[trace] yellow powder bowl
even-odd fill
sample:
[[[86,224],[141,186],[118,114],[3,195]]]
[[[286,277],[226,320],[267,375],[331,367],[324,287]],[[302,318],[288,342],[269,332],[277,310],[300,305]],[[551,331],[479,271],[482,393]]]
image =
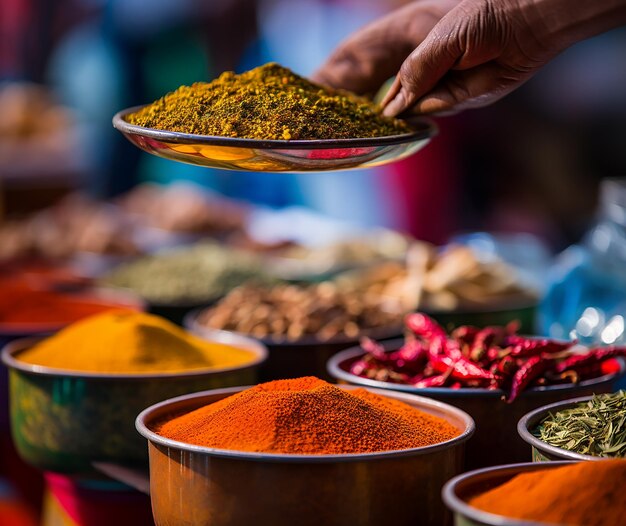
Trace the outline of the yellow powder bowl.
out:
[[[258,366],[266,360],[268,350],[257,341],[225,331],[215,331],[203,335],[203,339],[249,351],[251,359],[239,365],[171,372],[113,373],[86,372],[41,366],[20,360],[21,355],[43,340],[39,338],[20,339],[9,343],[2,351],[2,360],[9,370],[10,418],[12,437],[21,457],[35,467],[43,470],[94,477],[101,476],[96,465],[113,465],[142,469],[147,469],[147,451],[145,443],[135,429],[134,420],[143,409],[162,400],[207,389],[215,389],[256,383]]]

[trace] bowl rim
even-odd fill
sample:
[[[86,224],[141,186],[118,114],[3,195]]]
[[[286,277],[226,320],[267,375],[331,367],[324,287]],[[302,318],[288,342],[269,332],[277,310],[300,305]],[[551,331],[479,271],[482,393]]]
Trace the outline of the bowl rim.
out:
[[[284,338],[280,339],[269,336],[257,338],[249,334],[236,331],[229,331],[235,334],[254,339],[269,347],[311,347],[318,346],[351,345],[358,344],[360,338],[365,337],[387,340],[392,337],[400,336],[403,332],[404,328],[404,316],[407,314],[401,314],[397,325],[380,327],[369,329],[365,329],[356,337],[351,337],[345,336],[332,338],[328,340],[322,340],[313,335],[308,335],[295,341],[291,341]],[[184,328],[196,335],[202,335],[204,331],[223,330],[225,329],[214,329],[204,326],[198,322],[198,318],[201,313],[215,307],[215,305],[210,305],[193,309],[184,316],[183,321]]]
[[[367,453],[305,455],[252,452],[211,448],[177,441],[163,437],[150,429],[149,420],[154,413],[176,403],[188,402],[216,395],[224,395],[220,400],[232,394],[235,394],[254,386],[240,386],[204,391],[180,396],[157,403],[143,410],[137,417],[135,423],[137,431],[153,445],[158,445],[178,450],[215,457],[239,460],[284,463],[307,463],[352,462],[395,458],[434,453],[465,443],[474,433],[476,428],[474,420],[468,413],[449,404],[424,397],[397,392],[391,393],[378,389],[366,389],[370,392],[410,404],[414,408],[428,412],[429,407],[442,413],[453,416],[464,423],[465,428],[461,430],[461,434],[446,441],[418,448]],[[336,385],[336,387],[349,391],[359,389],[359,386]]]
[[[456,476],[449,480],[442,488],[441,495],[445,505],[456,514],[485,525],[496,526],[557,526],[552,523],[536,522],[520,519],[511,518],[483,511],[470,505],[464,500],[457,496],[456,490],[460,484],[480,475],[493,474],[510,471],[513,476],[524,472],[556,468],[578,463],[570,460],[542,463],[532,462],[492,466],[470,471]]]
[[[209,375],[217,375],[244,370],[258,366],[267,360],[269,354],[267,348],[263,343],[244,336],[226,331],[215,330],[213,342],[240,348],[249,351],[254,355],[254,359],[239,365],[226,367],[193,369],[187,371],[148,373],[101,373],[57,368],[27,363],[20,360],[15,356],[26,350],[36,343],[42,341],[46,337],[40,336],[16,339],[6,344],[1,352],[0,359],[10,370],[17,370],[23,373],[53,377],[66,377],[99,380],[113,380],[117,381],[186,378],[190,378]],[[203,338],[208,339],[206,334]]]
[[[594,395],[589,395],[565,400],[542,406],[527,413],[520,419],[517,425],[517,430],[520,437],[527,443],[540,452],[549,454],[565,460],[592,461],[597,461],[606,460],[611,457],[601,457],[583,454],[571,451],[555,446],[543,441],[532,434],[530,428],[534,427],[550,413],[555,411],[567,409],[578,404],[591,400]]]
[[[333,379],[348,382],[353,385],[412,393],[421,393],[427,396],[446,395],[452,397],[464,397],[469,394],[487,398],[499,398],[505,395],[505,392],[499,389],[495,390],[484,388],[464,388],[454,389],[447,387],[434,387],[420,388],[409,385],[378,381],[360,377],[346,371],[340,367],[341,362],[366,354],[358,345],[332,355],[327,364],[327,371]],[[574,387],[593,387],[618,378],[626,373],[626,362],[620,361],[622,370],[618,373],[612,373],[583,381],[577,384],[568,383],[533,387],[522,392],[519,396],[535,395],[545,392],[552,392],[570,389]],[[396,348],[399,343],[403,343],[404,339],[395,339],[381,343],[387,352]]]
[[[227,146],[239,148],[276,149],[284,150],[307,149],[375,147],[379,146],[409,143],[431,138],[438,133],[438,127],[432,120],[422,117],[410,120],[409,124],[414,130],[414,132],[395,135],[371,138],[327,139],[319,140],[265,140],[203,135],[169,131],[149,128],[128,123],[125,118],[128,114],[133,113],[149,105],[149,103],[130,107],[119,111],[112,117],[112,123],[114,128],[125,134],[137,135],[171,143],[186,144],[202,144],[208,146]]]

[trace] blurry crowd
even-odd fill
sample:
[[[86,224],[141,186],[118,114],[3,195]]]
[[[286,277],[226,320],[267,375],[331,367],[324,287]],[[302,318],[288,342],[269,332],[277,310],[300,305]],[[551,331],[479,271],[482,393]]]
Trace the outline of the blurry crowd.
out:
[[[578,239],[594,216],[599,179],[626,174],[626,70],[622,65],[626,46],[626,31],[618,30],[575,46],[556,60],[518,92],[487,109],[439,119],[440,134],[421,154],[396,164],[365,171],[312,174],[265,174],[221,172],[167,161],[141,153],[111,127],[111,115],[123,108],[151,101],[182,84],[211,79],[226,69],[240,71],[274,60],[304,75],[311,74],[343,37],[369,21],[402,4],[403,0],[134,0],[2,0],[0,10],[0,91],[19,85],[32,93],[31,82],[43,86],[71,115],[40,137],[47,139],[56,134],[65,145],[62,161],[33,163],[34,157],[47,155],[42,145],[26,151],[2,148],[15,134],[15,126],[0,126],[0,175],[6,214],[19,213],[25,190],[24,180],[15,183],[15,174],[41,176],[43,171],[68,172],[69,187],[83,186],[94,196],[114,197],[142,181],[167,182],[180,179],[198,182],[223,195],[273,207],[302,205],[329,216],[369,226],[393,227],[430,242],[443,243],[458,231],[527,232],[537,235],[556,251]],[[44,120],[40,106],[26,103],[24,110],[32,121]],[[2,115],[16,104],[0,97]]]

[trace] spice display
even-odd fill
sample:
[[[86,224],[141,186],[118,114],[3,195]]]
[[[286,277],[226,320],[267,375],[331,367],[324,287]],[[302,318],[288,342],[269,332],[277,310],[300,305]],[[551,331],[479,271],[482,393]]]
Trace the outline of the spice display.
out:
[[[299,245],[286,246],[283,250],[274,250],[274,257],[270,260],[274,274],[287,279],[298,279],[335,273],[348,269],[352,269],[371,265],[385,261],[404,259],[411,241],[409,237],[394,231],[385,229],[372,230],[365,235],[355,235],[354,237],[326,245],[311,247]]]
[[[613,394],[594,395],[591,400],[579,404],[572,408],[560,410],[544,419],[533,432],[536,437],[551,445],[581,454],[603,457],[626,457],[626,391],[620,391]]]
[[[156,432],[167,438],[191,444],[227,450],[293,454],[336,454],[365,453],[416,448],[443,442],[459,435],[459,430],[445,420],[418,410],[404,403],[360,389],[346,391],[314,377],[304,377],[295,379],[274,381],[258,385],[212,404],[174,418],[159,425]]]
[[[338,278],[340,285],[347,290],[367,292],[384,296],[389,304],[397,304],[405,310],[445,311],[466,310],[489,307],[496,308],[516,303],[537,301],[537,293],[521,282],[514,269],[499,260],[483,261],[468,247],[457,245],[446,247],[443,251],[439,251],[432,245],[422,242],[414,242],[408,250],[405,262],[386,262],[363,271],[349,273]]]
[[[305,286],[279,284],[272,287],[262,287],[252,284],[244,285],[232,291],[214,306],[200,313],[197,323],[212,328],[231,330],[260,338],[270,337],[276,340],[284,339],[294,341],[309,336],[324,341],[339,337],[355,339],[365,330],[383,327],[399,327],[402,323],[403,312],[390,312],[382,309],[378,298],[341,293],[332,282],[324,282],[315,285]]]
[[[192,233],[206,235],[221,235],[244,230],[247,213],[246,207],[224,198],[212,195],[200,187],[191,184],[176,183],[166,186],[162,186],[154,184],[141,184],[116,201],[124,212],[138,219],[141,224],[173,232]]]
[[[96,315],[74,324],[19,354],[19,361],[53,368],[76,371],[118,374],[176,372],[201,369],[235,367],[252,361],[255,355],[250,351],[219,343],[202,340],[162,318],[145,313],[123,312],[113,312]]]
[[[12,220],[0,225],[0,261],[28,257],[37,257],[56,260],[68,258],[79,252],[87,252],[119,256],[140,254],[141,250],[133,236],[133,230],[127,219],[116,209],[105,203],[99,203],[76,193],[49,208],[21,220]]]
[[[262,269],[259,261],[251,256],[230,250],[210,242],[204,242],[188,247],[165,251],[146,256],[118,267],[102,278],[101,283],[131,289],[149,302],[155,304],[187,304],[208,302],[225,294],[235,287],[251,279],[261,282],[272,281]]]
[[[536,522],[574,526],[612,526],[623,524],[626,513],[626,501],[623,497],[623,489],[626,485],[626,460],[606,460],[599,462],[582,462],[572,465],[549,469],[545,469],[519,474],[507,482],[470,500],[470,505],[487,512],[507,517]]]
[[[615,372],[613,358],[626,355],[626,348],[581,349],[576,343],[536,338],[528,338],[516,334],[517,326],[514,322],[503,327],[495,326],[480,328],[469,326],[458,327],[449,335],[433,319],[422,313],[416,313],[406,316],[406,325],[410,333],[401,348],[392,352],[386,352],[380,344],[368,339],[362,340],[362,348],[367,352],[362,358],[351,364],[349,372],[361,377],[387,382],[412,385],[416,387],[486,388],[504,390],[506,400],[511,403],[525,390],[531,387],[565,383],[575,383],[600,376],[606,372]]]
[[[365,99],[349,93],[332,91],[313,83],[274,63],[269,63],[239,75],[232,72],[226,72],[210,83],[199,82],[189,86],[182,86],[153,103],[126,117],[129,123],[149,128],[193,134],[269,140],[312,139],[340,139],[374,137],[402,134],[410,131],[408,125],[401,121],[383,117],[378,106]]]

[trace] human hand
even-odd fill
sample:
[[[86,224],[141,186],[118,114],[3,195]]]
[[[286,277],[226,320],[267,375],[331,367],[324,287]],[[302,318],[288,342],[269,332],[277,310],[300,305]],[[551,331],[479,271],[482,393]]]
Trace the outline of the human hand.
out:
[[[375,93],[385,81],[395,75],[406,58],[426,37],[442,17],[462,0],[417,0],[364,27],[343,41],[313,76],[313,80],[329,87],[346,89],[359,94]]]
[[[626,22],[626,2],[622,0],[604,0],[600,2],[584,2],[573,6],[569,0],[464,0],[446,14],[403,63],[393,84],[382,103],[385,115],[395,116],[412,107],[417,113],[441,113],[488,105],[514,90],[530,78],[549,60],[573,43]]]

